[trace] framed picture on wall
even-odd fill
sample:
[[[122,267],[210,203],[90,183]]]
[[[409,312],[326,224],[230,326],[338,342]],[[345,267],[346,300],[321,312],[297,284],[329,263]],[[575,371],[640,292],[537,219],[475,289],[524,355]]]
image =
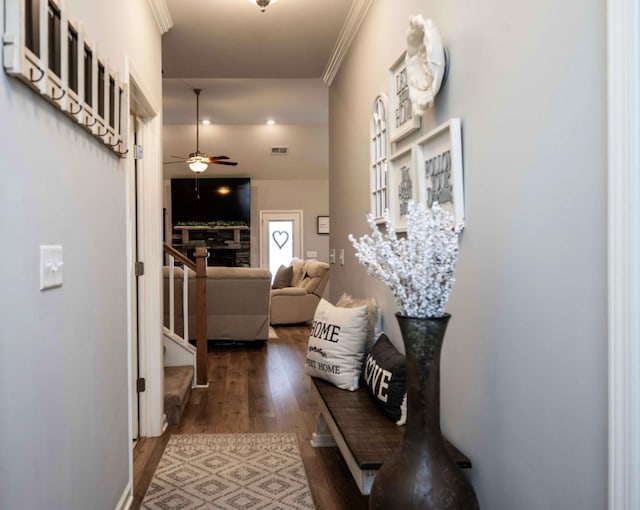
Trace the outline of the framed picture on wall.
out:
[[[317,233],[320,234],[329,234],[330,232],[330,220],[329,216],[317,216]]]
[[[461,122],[459,118],[453,118],[432,130],[416,141],[414,154],[418,180],[419,199],[430,208],[436,200],[442,208],[448,210],[454,214],[457,225],[463,227],[465,218],[464,201],[464,189],[461,132]]]
[[[411,133],[417,130],[421,127],[421,117],[413,114],[412,106],[409,94],[409,90],[407,78],[407,72],[405,64],[405,51],[401,56],[395,61],[389,70],[389,103],[390,107],[389,120],[390,143],[394,143]]]
[[[403,232],[407,230],[408,210],[409,201],[418,201],[418,189],[414,166],[414,151],[411,145],[391,155],[389,163],[389,206],[391,217],[394,227],[397,232]]]

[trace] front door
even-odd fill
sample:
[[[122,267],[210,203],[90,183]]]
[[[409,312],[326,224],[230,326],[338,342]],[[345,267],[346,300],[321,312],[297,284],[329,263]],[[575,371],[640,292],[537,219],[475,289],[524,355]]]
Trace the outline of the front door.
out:
[[[293,258],[301,258],[303,233],[302,228],[302,210],[290,210],[288,211],[260,211],[261,226],[260,243],[261,267],[269,269],[274,276],[281,265],[288,266]]]

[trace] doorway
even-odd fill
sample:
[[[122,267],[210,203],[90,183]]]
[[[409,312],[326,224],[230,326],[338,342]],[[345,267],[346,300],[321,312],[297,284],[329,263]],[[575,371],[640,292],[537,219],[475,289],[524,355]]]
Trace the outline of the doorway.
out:
[[[282,211],[260,211],[260,263],[261,267],[269,269],[274,276],[281,265],[288,266],[293,258],[301,258],[303,241],[303,210],[284,210]]]

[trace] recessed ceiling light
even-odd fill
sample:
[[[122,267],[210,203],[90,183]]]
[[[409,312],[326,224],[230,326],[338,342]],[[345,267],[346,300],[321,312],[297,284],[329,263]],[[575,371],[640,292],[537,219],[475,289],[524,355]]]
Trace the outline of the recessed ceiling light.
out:
[[[202,124],[205,125],[209,125],[211,123],[210,120],[206,119],[204,119],[203,121],[202,119]]]
[[[276,123],[277,122],[273,119],[269,119],[265,122],[269,125],[275,125]]]

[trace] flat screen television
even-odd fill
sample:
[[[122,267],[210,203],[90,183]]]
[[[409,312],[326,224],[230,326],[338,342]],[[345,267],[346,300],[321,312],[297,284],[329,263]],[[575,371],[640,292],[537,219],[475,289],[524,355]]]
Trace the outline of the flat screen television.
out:
[[[250,178],[199,178],[196,185],[196,179],[190,178],[177,178],[171,180],[172,225],[221,222],[237,224],[242,223],[249,226],[250,222],[251,183]]]

